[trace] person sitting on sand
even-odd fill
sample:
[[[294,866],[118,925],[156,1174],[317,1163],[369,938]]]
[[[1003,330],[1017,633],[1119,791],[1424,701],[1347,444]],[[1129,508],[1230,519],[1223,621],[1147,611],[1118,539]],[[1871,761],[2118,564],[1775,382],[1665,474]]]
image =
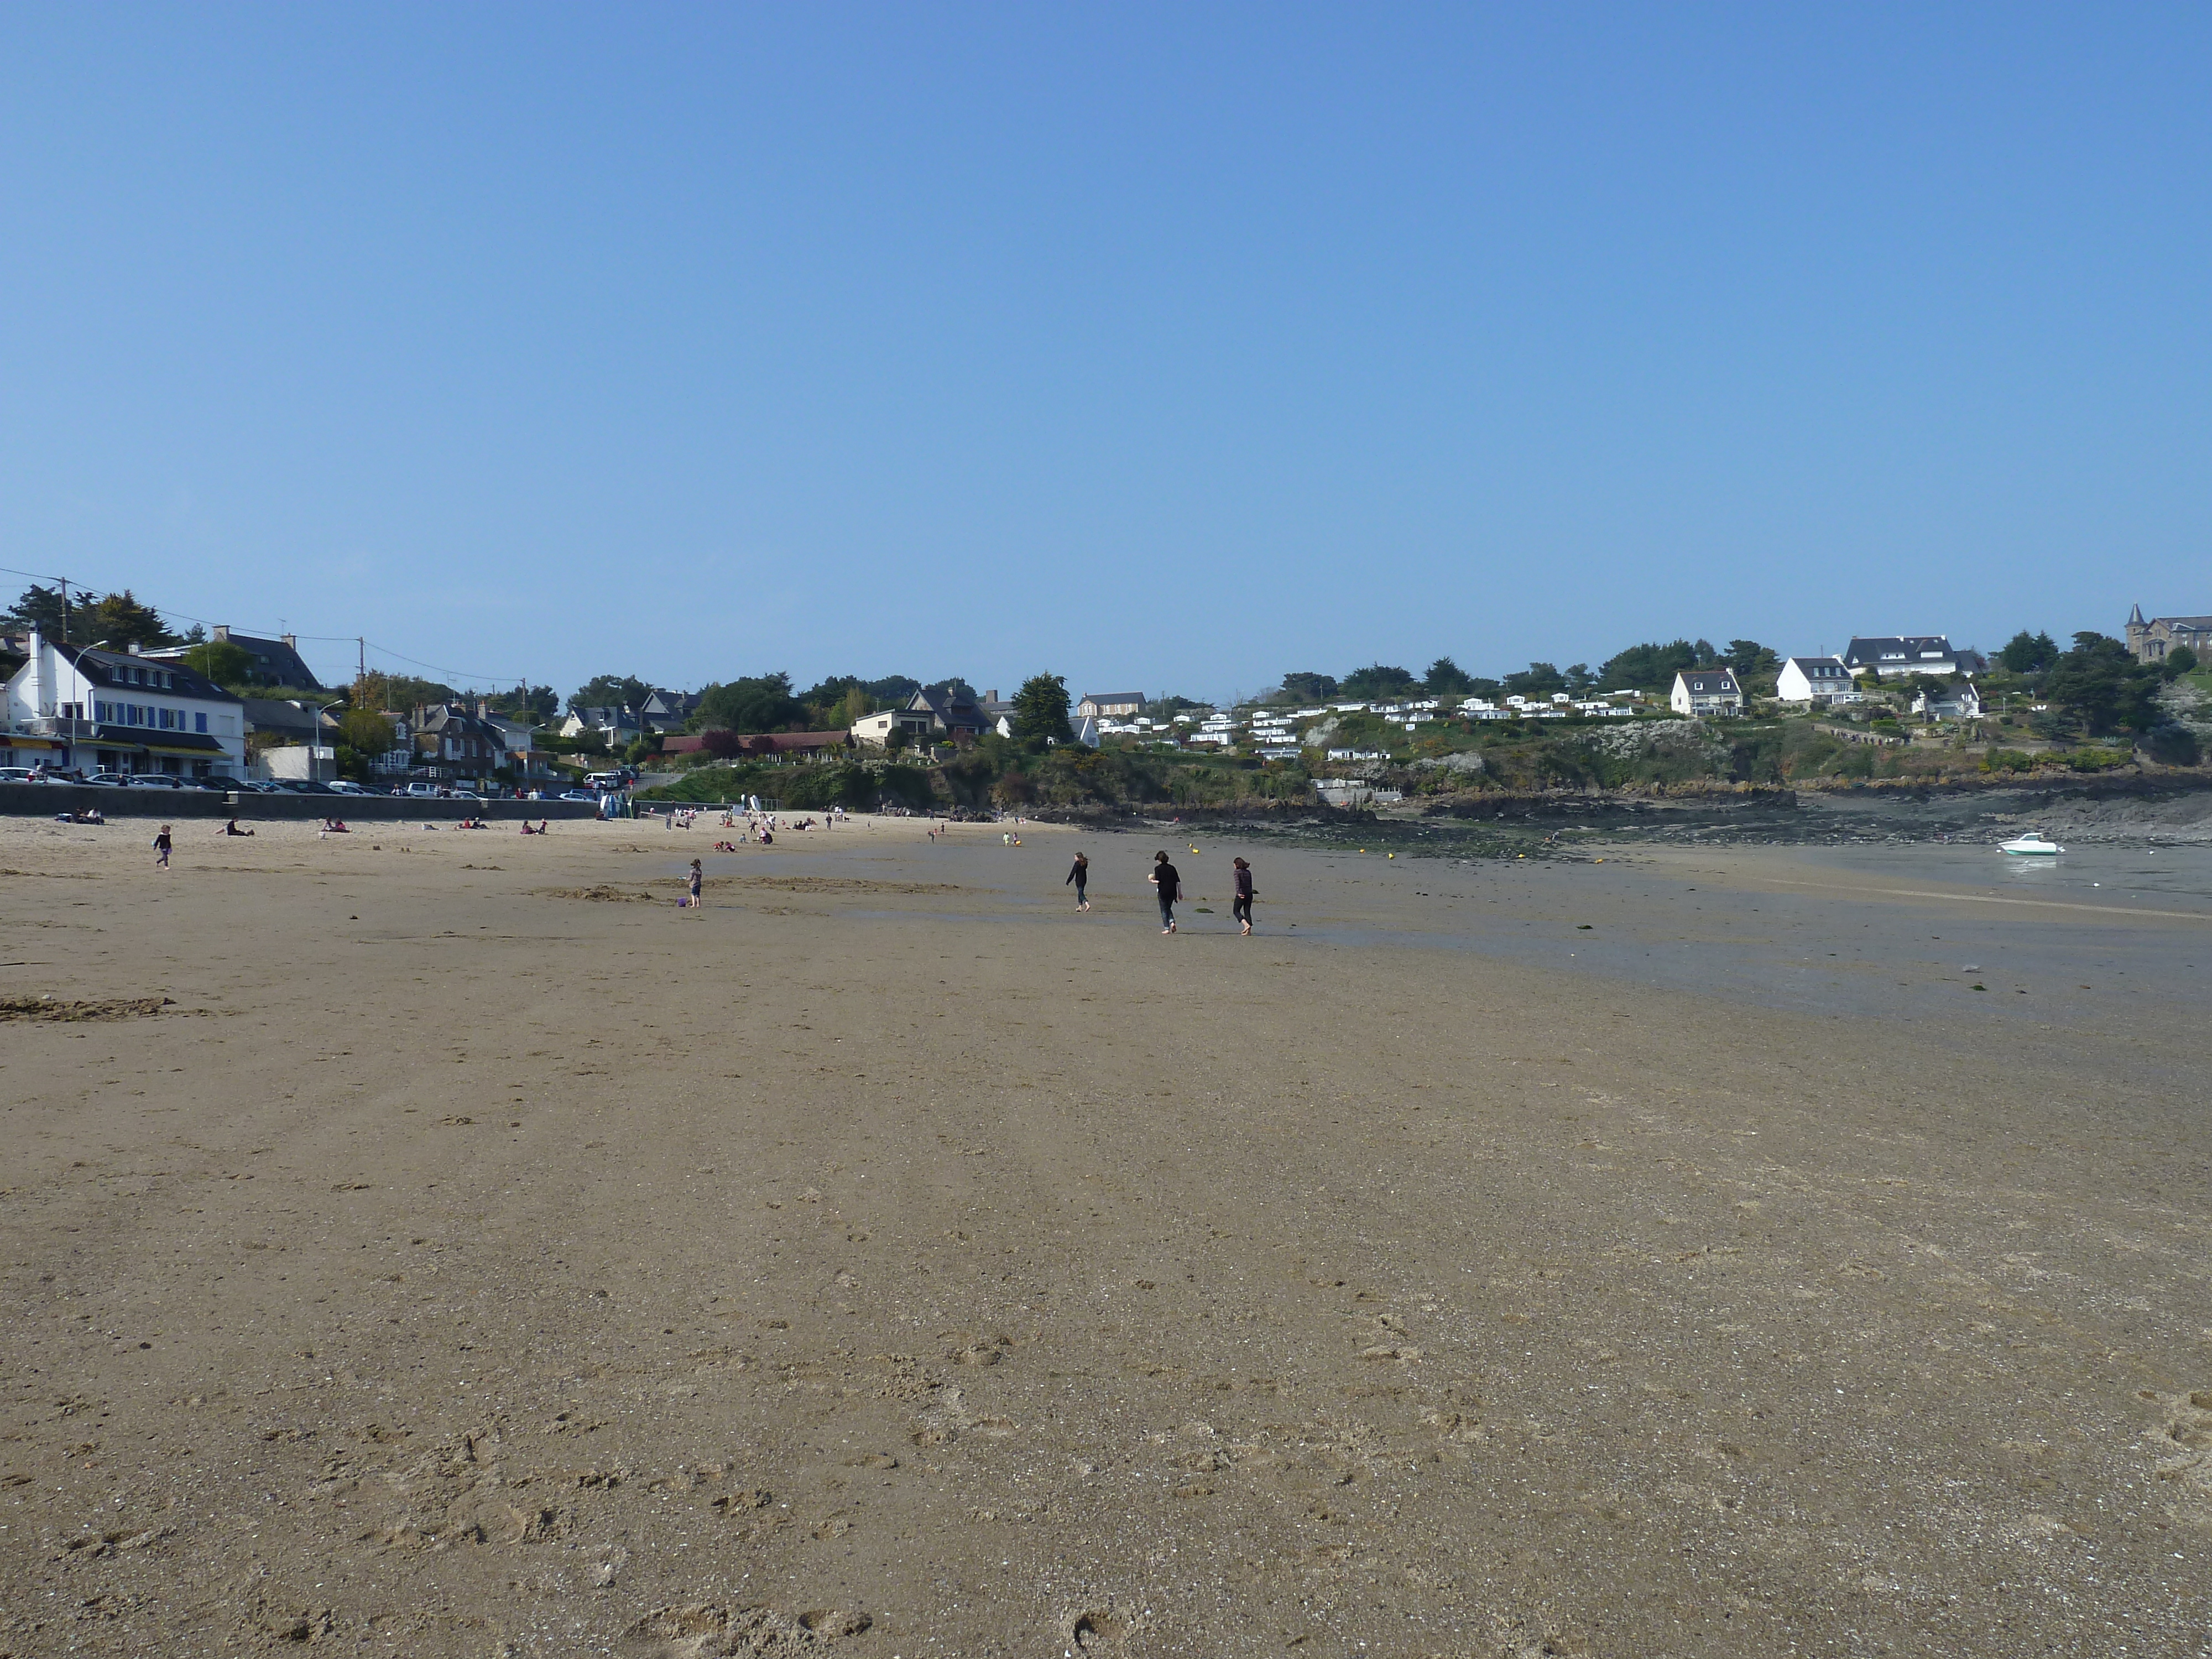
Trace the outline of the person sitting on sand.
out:
[[[350,833],[348,825],[341,819],[334,817],[325,817],[323,825],[324,832],[329,834],[343,834]]]
[[[254,836],[256,832],[252,830],[242,830],[239,827],[237,820],[234,817],[228,821],[222,834],[226,836],[236,837],[240,836],[250,837]]]

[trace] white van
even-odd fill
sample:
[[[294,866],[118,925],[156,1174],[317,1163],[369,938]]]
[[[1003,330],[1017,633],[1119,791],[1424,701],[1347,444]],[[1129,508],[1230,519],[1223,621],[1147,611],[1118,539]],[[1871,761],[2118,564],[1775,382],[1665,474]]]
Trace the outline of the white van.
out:
[[[624,775],[617,772],[599,772],[587,775],[585,781],[586,787],[595,793],[603,794],[619,793],[628,787]]]

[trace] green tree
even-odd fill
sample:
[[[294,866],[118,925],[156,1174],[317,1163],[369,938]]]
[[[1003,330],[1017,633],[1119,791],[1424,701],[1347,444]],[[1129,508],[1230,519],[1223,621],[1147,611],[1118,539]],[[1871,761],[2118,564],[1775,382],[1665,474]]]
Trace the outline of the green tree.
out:
[[[788,674],[781,672],[708,685],[702,691],[699,702],[688,724],[690,730],[724,729],[744,734],[787,730],[808,717],[805,707],[793,695]]]
[[[209,641],[188,647],[179,659],[183,665],[217,684],[227,687],[246,685],[252,684],[253,662],[251,654],[243,648],[228,641]]]
[[[1428,668],[1423,680],[1424,688],[1432,696],[1439,697],[1466,695],[1472,690],[1473,679],[1448,655],[1438,658]]]
[[[128,588],[108,595],[88,605],[81,623],[83,637],[93,642],[119,649],[134,643],[144,647],[165,647],[178,642],[178,636],[167,627],[155,610],[140,602]]]
[[[1504,690],[1510,694],[1528,696],[1548,696],[1552,694],[1567,690],[1565,678],[1556,666],[1547,662],[1531,662],[1528,669],[1506,675],[1503,682]]]
[[[1338,695],[1339,683],[1334,678],[1314,672],[1294,672],[1284,674],[1281,684],[1283,693],[1289,698],[1300,702],[1317,702],[1326,701]]]
[[[1669,689],[1677,672],[1698,665],[1700,659],[1698,647],[1685,639],[1665,643],[1645,643],[1633,646],[1613,656],[1600,666],[1596,689],[1602,690],[1632,690],[1660,692]]]
[[[655,688],[633,676],[599,675],[586,682],[568,701],[571,712],[582,708],[599,707],[635,708],[641,704]]]
[[[519,720],[526,720],[537,726],[550,724],[561,710],[561,699],[550,685],[532,686],[521,682],[510,690],[488,700],[495,710]]]
[[[2157,722],[2156,696],[2163,678],[2158,672],[2137,662],[2122,641],[2093,631],[2076,632],[2073,648],[2058,657],[2045,678],[2044,694],[2079,717],[2092,734],[2100,735],[2121,730],[2146,731]]]
[[[94,596],[80,593],[70,599],[65,607],[60,586],[46,587],[33,582],[0,620],[9,629],[35,630],[48,637],[58,639],[67,633],[72,640],[82,641],[82,627],[64,628],[65,620],[73,623],[80,610]]]
[[[1419,689],[1420,683],[1407,668],[1382,665],[1378,662],[1358,670],[1345,677],[1340,689],[1344,696],[1362,701],[1383,700],[1404,696]]]
[[[374,709],[356,708],[348,709],[337,719],[337,742],[368,757],[378,757],[397,746],[393,725],[384,714]]]
[[[1069,720],[1070,700],[1063,677],[1040,672],[1025,679],[1014,697],[1013,734],[1019,740],[1041,743],[1065,743],[1073,736]]]
[[[2061,653],[2048,631],[2032,635],[2024,629],[2017,633],[1997,653],[1997,662],[2007,671],[2016,675],[2028,676],[2045,672],[2057,661]]]
[[[2172,648],[2164,659],[2163,668],[2169,676],[2177,677],[2195,672],[2198,665],[2198,659],[2196,653],[2190,646],[2184,645]]]

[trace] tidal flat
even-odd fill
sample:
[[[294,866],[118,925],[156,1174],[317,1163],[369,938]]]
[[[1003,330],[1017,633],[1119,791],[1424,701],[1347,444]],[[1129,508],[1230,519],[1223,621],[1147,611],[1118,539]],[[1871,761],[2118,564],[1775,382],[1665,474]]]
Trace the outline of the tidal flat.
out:
[[[986,1655],[2201,1655],[2212,1619],[2211,902],[2202,866],[2128,848],[2016,873],[1990,848],[1588,848],[1573,860],[1414,858],[1166,830],[1116,834],[872,820],[714,854],[708,816],[694,829],[562,823],[547,837],[383,825],[326,840],[302,823],[223,842],[191,825],[167,873],[152,868],[150,824],[0,821],[0,1180],[9,1290],[0,1328],[0,1654],[321,1650],[435,1656]],[[1182,932],[1163,938],[1143,875],[1160,848],[1184,872]],[[1239,852],[1257,868],[1259,933],[1233,934],[1226,870]],[[1061,883],[1079,845],[1092,858],[1091,915]],[[678,910],[678,872],[702,856],[707,903]]]

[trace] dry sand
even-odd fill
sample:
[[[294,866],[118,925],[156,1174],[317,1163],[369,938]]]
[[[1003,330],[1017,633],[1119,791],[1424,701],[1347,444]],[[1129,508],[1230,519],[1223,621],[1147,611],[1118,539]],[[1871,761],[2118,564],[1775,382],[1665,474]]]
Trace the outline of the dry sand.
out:
[[[0,823],[6,1439],[0,1455],[0,1654],[219,1654],[286,1649],[416,1655],[1361,1655],[2202,1654],[2212,1574],[2212,1292],[2208,1292],[2208,1078],[2204,919],[1882,895],[1925,886],[1745,852],[1566,866],[1442,864],[1258,846],[1261,936],[1230,933],[1226,841],[1090,836],[1097,913],[1074,916],[1061,880],[1075,836],[866,823],[709,860],[708,906],[678,913],[672,878],[717,832],[561,824],[552,836],[273,825],[248,842],[185,828],[173,872],[152,870],[148,824]],[[1141,877],[1155,844],[1171,847],[1206,913],[1161,939]]]

